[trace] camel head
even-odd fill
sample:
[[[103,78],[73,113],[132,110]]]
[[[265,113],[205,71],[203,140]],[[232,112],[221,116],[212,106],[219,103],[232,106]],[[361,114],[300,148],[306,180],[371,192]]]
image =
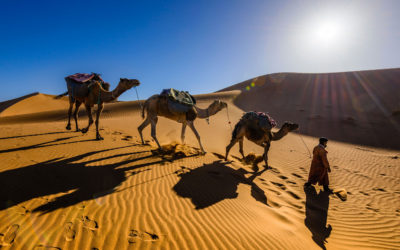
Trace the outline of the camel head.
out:
[[[297,130],[299,127],[299,125],[295,123],[287,122],[285,122],[282,127],[282,129],[284,129],[288,131],[289,132]]]
[[[139,86],[140,84],[139,80],[135,79],[120,78],[120,81],[118,85],[119,87],[125,90],[127,90],[133,87]]]
[[[210,110],[216,110],[214,111],[218,112],[224,108],[227,108],[227,103],[220,100],[215,100],[209,107]]]

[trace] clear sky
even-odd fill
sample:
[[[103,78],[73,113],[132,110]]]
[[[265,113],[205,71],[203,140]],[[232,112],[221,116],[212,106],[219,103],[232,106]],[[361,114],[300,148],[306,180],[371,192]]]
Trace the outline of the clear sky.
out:
[[[400,67],[400,1],[368,1],[314,1],[216,0],[205,1],[177,0],[108,1],[14,0],[0,0],[0,84],[3,89],[0,93],[0,102],[37,91],[48,94],[59,94],[66,91],[64,76],[78,72],[98,72],[114,89],[120,77],[137,78],[143,83],[138,89],[142,99],[169,87],[189,91],[193,94],[208,93],[260,75],[279,72],[332,72]],[[136,100],[136,93],[132,90],[123,94],[119,100]]]

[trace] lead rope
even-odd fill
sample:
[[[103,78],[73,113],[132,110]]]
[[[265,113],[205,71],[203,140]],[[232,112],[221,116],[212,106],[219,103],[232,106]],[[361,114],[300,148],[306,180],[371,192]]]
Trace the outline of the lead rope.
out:
[[[309,157],[311,160],[312,156],[311,158],[311,153],[308,147],[304,141],[300,133],[300,129],[298,132],[298,134],[299,136],[307,150],[309,154]]]
[[[141,112],[143,109],[141,101],[140,103],[138,92],[136,86],[134,88],[136,93],[139,104],[141,109],[140,108]]]
[[[228,106],[227,104],[226,108],[227,114],[228,124],[230,125],[231,133],[232,131],[232,127],[229,115]]]
[[[98,97],[97,105],[100,105],[100,101],[101,97],[100,98],[101,92],[101,86],[99,86],[99,90]]]

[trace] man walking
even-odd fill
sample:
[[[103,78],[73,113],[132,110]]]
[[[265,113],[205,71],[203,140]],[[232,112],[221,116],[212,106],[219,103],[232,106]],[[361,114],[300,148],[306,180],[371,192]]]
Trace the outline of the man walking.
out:
[[[329,187],[329,183],[328,172],[331,172],[330,166],[327,157],[327,153],[326,149],[328,140],[327,138],[321,137],[319,140],[319,145],[315,146],[313,150],[313,157],[312,161],[309,175],[308,180],[304,185],[306,188],[312,184],[316,184],[323,185],[324,191],[333,192]]]

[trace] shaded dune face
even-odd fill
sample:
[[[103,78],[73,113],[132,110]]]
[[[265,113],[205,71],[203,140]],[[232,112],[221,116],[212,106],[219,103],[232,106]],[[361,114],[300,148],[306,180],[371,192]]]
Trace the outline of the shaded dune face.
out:
[[[281,73],[261,76],[229,87],[222,90],[243,90],[234,102],[239,108],[248,111],[252,110],[268,112],[277,121],[294,121],[299,124],[301,133],[317,137],[323,136],[340,141],[378,147],[400,149],[400,141],[393,136],[400,134],[400,78],[400,69],[383,70],[337,73],[313,74]],[[246,89],[253,81],[255,86]]]

